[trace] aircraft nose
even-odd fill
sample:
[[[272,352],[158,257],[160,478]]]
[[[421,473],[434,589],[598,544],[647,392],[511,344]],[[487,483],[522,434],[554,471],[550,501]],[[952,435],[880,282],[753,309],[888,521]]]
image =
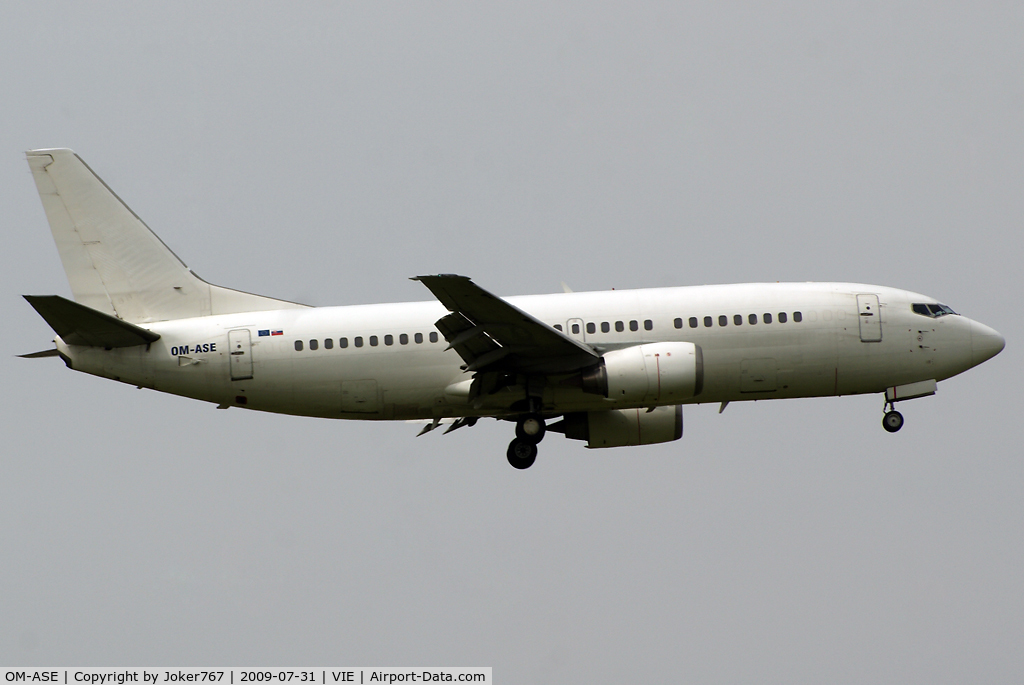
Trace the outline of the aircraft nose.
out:
[[[996,330],[972,320],[971,327],[972,355],[972,364],[977,365],[993,357],[1003,350],[1005,346],[1005,339]]]

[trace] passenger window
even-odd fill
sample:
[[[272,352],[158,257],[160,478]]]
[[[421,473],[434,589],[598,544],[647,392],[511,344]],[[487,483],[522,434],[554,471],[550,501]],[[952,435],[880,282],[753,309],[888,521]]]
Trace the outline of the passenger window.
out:
[[[574,335],[578,335],[580,332],[580,328],[579,324],[572,324],[571,330]]]
[[[360,348],[363,346],[363,338],[360,336],[358,336],[354,338],[354,343],[355,347]]]
[[[651,320],[645,320],[644,323],[644,329],[648,331],[654,330],[653,329],[653,321]]]
[[[639,327],[638,321],[634,320],[630,320],[629,325],[630,332],[631,331],[638,331]]]
[[[393,337],[391,334],[387,334],[384,338],[385,345],[389,346],[393,345],[394,341]]]
[[[802,313],[799,311],[797,311],[793,313],[793,318],[794,322],[801,322],[802,320]]]
[[[378,337],[375,335],[369,337],[369,342],[370,346],[377,346],[378,344]]]
[[[764,313],[763,316],[763,320],[765,324],[771,324],[773,319],[772,318],[772,314],[770,313]]]
[[[608,322],[602,322],[601,325],[601,329],[602,333],[606,333],[610,332],[610,326]]]
[[[623,322],[621,321],[616,321],[615,326],[616,331],[619,332],[623,332],[625,328]]]
[[[309,348],[314,351],[318,349],[319,345],[317,340],[312,338],[309,342]]]
[[[434,343],[438,342],[438,336],[437,332],[430,332],[429,335],[429,342]]]
[[[721,314],[718,318],[719,326],[724,327],[728,325],[728,320],[727,316]]]
[[[348,341],[347,337],[341,337],[343,338],[339,338],[339,347],[342,348],[347,348],[348,346]]]
[[[748,320],[749,324],[753,325],[758,323],[758,319],[756,314],[751,314],[748,316]]]
[[[563,328],[561,324],[554,324],[553,327],[554,328],[559,331],[563,331]]]
[[[415,333],[414,336],[414,342],[417,344],[422,344],[423,342],[423,337],[422,333]]]
[[[327,338],[324,342],[324,348],[327,349],[333,349],[333,339],[331,338]]]
[[[303,349],[303,342],[300,340],[296,340],[294,344],[294,347],[296,351],[302,351]]]
[[[680,318],[675,318],[674,321],[674,327],[677,329],[681,329],[683,326],[683,320]]]
[[[695,317],[690,317],[689,320],[689,324],[690,328],[697,328],[698,326],[698,319]]]
[[[734,325],[738,326],[743,324],[743,316],[738,314],[733,316]]]
[[[408,335],[403,333],[399,337],[399,341],[401,345],[407,345],[409,341]]]
[[[590,322],[586,324],[586,329],[587,333],[592,334],[596,333],[596,325],[592,322]]]
[[[786,323],[788,319],[787,318],[787,314],[784,312],[780,312],[778,315],[778,319],[779,323]]]
[[[704,326],[709,328],[713,326],[713,320],[711,316],[705,316],[704,319]]]

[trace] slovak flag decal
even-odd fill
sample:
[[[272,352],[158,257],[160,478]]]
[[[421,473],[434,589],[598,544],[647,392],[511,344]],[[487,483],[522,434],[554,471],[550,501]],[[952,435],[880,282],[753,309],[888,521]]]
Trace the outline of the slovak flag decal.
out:
[[[283,335],[283,330],[277,329],[278,330],[272,330],[270,335],[274,336]]]

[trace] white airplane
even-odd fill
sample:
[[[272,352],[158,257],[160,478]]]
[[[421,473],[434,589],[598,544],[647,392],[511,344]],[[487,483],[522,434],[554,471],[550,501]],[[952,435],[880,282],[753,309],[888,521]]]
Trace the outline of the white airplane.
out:
[[[765,283],[558,294],[496,298],[462,275],[437,275],[414,278],[429,289],[437,301],[317,308],[220,287],[200,279],[69,149],[41,149],[26,153],[75,301],[54,295],[25,297],[56,333],[55,348],[23,357],[59,356],[73,370],[230,407],[327,418],[422,421],[424,434],[446,422],[449,432],[487,416],[515,422],[515,436],[506,453],[511,465],[522,470],[534,464],[538,444],[549,430],[598,448],[669,442],[682,437],[682,404],[735,401],[884,393],[884,429],[894,433],[904,424],[895,402],[935,394],[937,383],[990,359],[1005,347],[1002,335],[926,296],[894,288],[848,283]]]

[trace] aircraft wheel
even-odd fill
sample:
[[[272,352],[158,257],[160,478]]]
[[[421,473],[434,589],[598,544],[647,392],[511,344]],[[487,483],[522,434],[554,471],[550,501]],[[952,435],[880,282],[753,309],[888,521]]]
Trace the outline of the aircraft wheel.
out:
[[[530,441],[536,444],[542,440],[546,431],[545,420],[540,416],[535,414],[531,414],[521,417],[516,424],[516,436],[518,439]]]
[[[511,442],[507,451],[507,457],[509,462],[514,468],[522,470],[531,467],[536,459],[538,452],[538,448],[536,443],[528,439],[516,438]]]
[[[886,413],[883,418],[883,426],[886,431],[890,433],[894,433],[900,430],[904,423],[904,417],[897,411],[893,410]]]

